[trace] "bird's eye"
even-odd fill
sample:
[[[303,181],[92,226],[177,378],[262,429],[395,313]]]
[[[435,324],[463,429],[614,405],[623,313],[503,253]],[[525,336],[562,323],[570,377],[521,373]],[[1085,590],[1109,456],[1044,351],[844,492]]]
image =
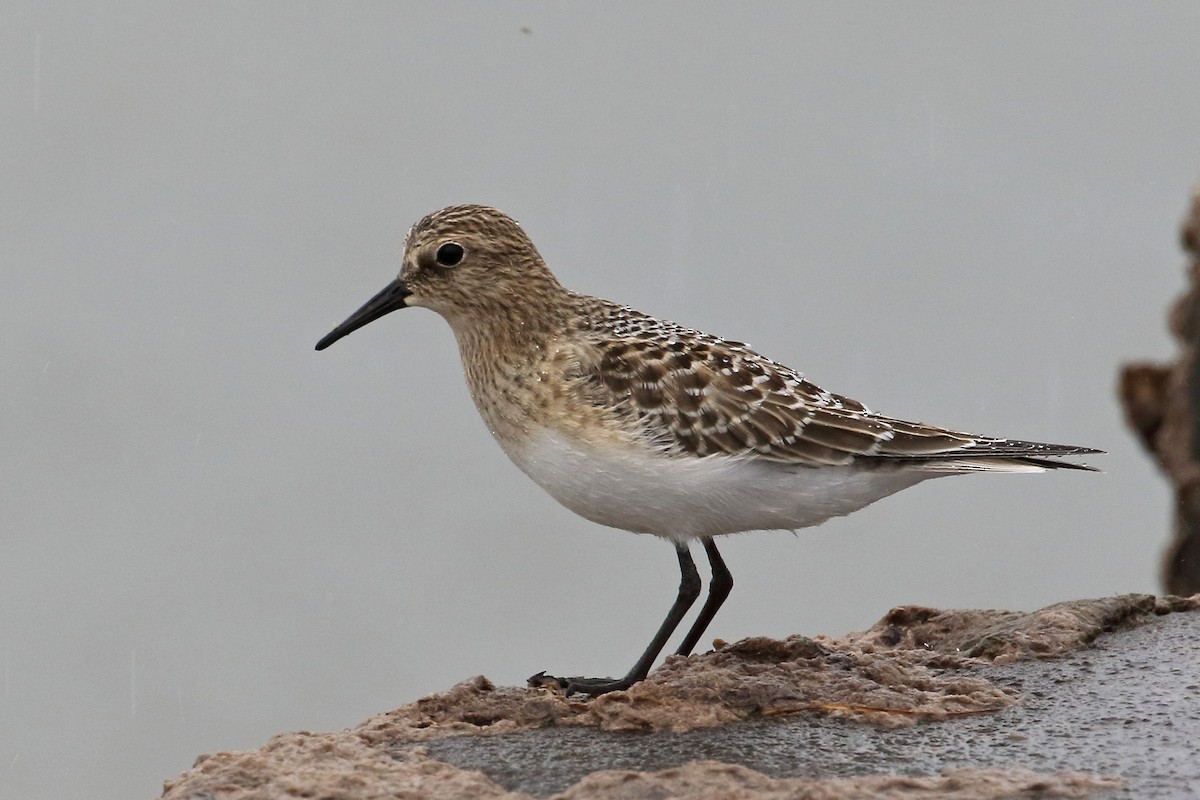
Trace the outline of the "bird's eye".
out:
[[[452,267],[457,265],[461,262],[465,255],[465,249],[460,245],[453,242],[443,244],[439,247],[436,253],[436,260],[439,265],[445,267]]]

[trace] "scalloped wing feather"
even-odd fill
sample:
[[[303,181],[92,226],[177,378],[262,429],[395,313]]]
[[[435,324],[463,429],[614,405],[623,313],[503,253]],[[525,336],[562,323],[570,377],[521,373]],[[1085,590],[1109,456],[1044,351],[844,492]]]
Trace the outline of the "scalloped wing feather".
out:
[[[652,442],[669,453],[702,456],[718,454],[810,466],[844,465],[852,462],[901,463],[936,472],[997,471],[1035,471],[1057,467],[1092,469],[1056,458],[1100,452],[1087,448],[985,437],[873,414],[859,402],[823,390],[794,371],[759,355],[740,342],[727,341],[618,307],[620,319],[600,328],[619,337],[593,339],[598,355],[588,376],[600,393],[591,392],[592,397],[635,420]]]

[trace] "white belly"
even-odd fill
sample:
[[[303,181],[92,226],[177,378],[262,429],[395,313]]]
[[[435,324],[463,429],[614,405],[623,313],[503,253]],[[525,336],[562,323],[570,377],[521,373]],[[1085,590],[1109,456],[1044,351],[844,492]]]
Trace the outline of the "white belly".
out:
[[[792,529],[816,525],[834,516],[846,515],[886,496],[942,473],[907,470],[866,470],[850,466],[813,468],[718,456],[699,458],[668,458],[622,448],[603,447],[584,450],[557,433],[545,429],[508,454],[521,469],[563,505],[591,521],[636,533],[650,533],[678,541],[751,530]]]

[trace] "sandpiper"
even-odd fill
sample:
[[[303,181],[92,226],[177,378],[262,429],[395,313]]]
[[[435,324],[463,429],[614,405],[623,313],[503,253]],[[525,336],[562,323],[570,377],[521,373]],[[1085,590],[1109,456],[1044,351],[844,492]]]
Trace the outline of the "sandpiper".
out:
[[[560,503],[589,520],[623,530],[657,535],[674,544],[682,577],[676,599],[645,652],[623,679],[557,678],[569,693],[604,694],[641,681],[701,591],[701,581],[688,546],[698,538],[712,567],[708,597],[675,653],[689,655],[732,588],[732,578],[715,545],[716,536],[745,531],[802,528],[844,515],[929,478],[978,472],[1038,472],[1054,468],[1093,469],[1062,458],[1102,452],[1089,448],[974,435],[875,414],[860,403],[817,387],[796,371],[756,353],[746,345],[675,324],[602,299],[569,291],[559,283],[521,227],[503,212],[482,205],[458,205],[427,215],[408,232],[400,275],[316,345],[317,351],[381,316],[412,305],[432,309],[447,319],[457,340],[468,386],[480,414],[509,458]]]

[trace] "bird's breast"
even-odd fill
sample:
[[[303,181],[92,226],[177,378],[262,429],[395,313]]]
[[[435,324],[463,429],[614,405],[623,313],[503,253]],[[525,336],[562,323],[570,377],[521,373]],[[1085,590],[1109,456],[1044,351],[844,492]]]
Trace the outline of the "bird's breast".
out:
[[[464,371],[472,397],[481,416],[505,451],[512,455],[536,432],[545,429],[555,429],[584,446],[608,440],[627,440],[637,433],[626,429],[613,411],[589,396],[586,372],[577,348],[562,346],[552,339],[532,343],[524,342],[522,347],[498,347],[490,340],[461,342]]]

